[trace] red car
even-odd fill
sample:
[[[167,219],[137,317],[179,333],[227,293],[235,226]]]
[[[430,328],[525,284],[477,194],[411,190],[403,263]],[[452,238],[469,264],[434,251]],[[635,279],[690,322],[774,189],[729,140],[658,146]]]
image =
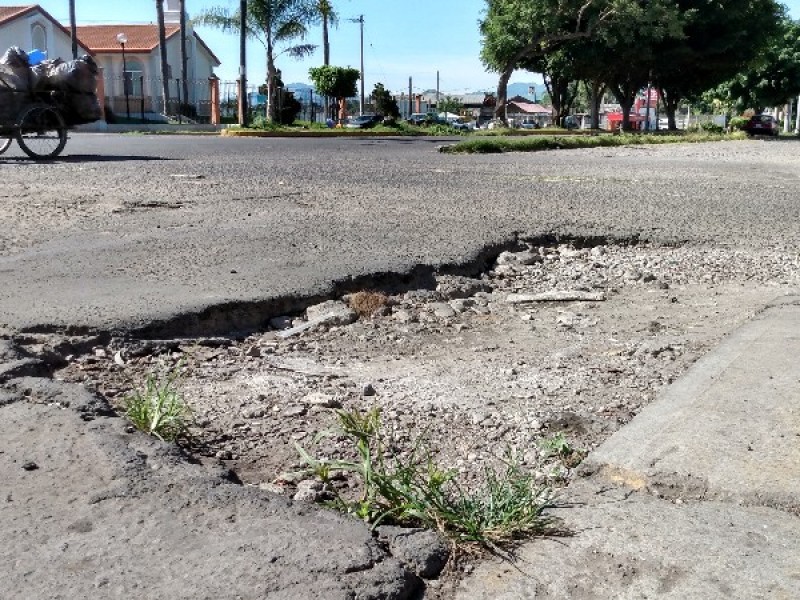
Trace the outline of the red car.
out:
[[[742,129],[750,135],[769,135],[777,137],[779,134],[779,125],[775,118],[769,115],[753,115]]]

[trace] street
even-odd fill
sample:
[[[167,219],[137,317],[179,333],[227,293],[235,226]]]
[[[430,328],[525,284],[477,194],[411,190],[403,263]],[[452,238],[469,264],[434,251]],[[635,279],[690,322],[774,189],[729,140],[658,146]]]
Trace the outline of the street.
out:
[[[16,145],[0,160],[3,182],[0,212],[4,226],[0,243],[0,321],[13,329],[83,327],[91,329],[140,328],[159,320],[219,333],[231,327],[251,327],[265,316],[256,314],[226,321],[195,319],[201,312],[225,304],[254,305],[328,293],[331,282],[383,273],[406,273],[416,266],[469,265],[485,250],[520,239],[549,236],[639,239],[661,242],[702,242],[738,246],[795,246],[800,212],[797,143],[793,140],[655,146],[483,156],[438,154],[439,139],[231,139],[214,137],[72,134],[62,159],[40,164],[20,158]]]

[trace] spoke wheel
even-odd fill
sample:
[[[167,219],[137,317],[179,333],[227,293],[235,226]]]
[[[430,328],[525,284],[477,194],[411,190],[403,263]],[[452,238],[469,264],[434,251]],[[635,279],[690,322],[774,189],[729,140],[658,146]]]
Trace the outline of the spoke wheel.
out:
[[[67,139],[67,132],[62,117],[56,109],[48,106],[33,106],[25,112],[20,120],[16,136],[20,148],[30,157],[34,159],[49,159],[58,156],[65,146]]]
[[[11,144],[14,138],[10,137],[3,137],[5,138],[0,138],[0,155],[1,155],[7,151]]]

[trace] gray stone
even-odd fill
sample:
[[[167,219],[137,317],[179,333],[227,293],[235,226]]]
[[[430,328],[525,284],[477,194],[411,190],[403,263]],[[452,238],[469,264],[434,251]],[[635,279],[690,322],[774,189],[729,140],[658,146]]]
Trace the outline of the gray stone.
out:
[[[320,392],[313,392],[303,397],[301,401],[303,404],[315,406],[320,406],[326,408],[339,408],[343,405],[340,400],[334,396]]]
[[[496,260],[497,265],[516,265],[527,266],[543,262],[542,256],[536,253],[530,251],[518,252],[509,252],[507,251],[500,254]]]
[[[392,526],[383,526],[377,528],[376,532],[379,540],[387,544],[391,554],[422,578],[431,579],[437,577],[445,566],[449,558],[450,552],[447,542],[437,533],[431,530],[403,528]]]
[[[347,325],[357,320],[357,314],[348,305],[341,301],[335,300],[330,300],[319,304],[311,306],[306,309],[306,314],[309,322],[318,321],[330,326],[336,326]]]
[[[412,323],[418,320],[416,316],[411,311],[404,309],[399,309],[394,312],[393,318],[401,323]]]
[[[491,291],[491,285],[484,281],[476,279],[458,276],[439,276],[437,279],[437,291],[443,299],[447,300],[470,297],[479,292]]]
[[[449,304],[443,303],[434,303],[430,307],[436,317],[443,318],[451,318],[456,316],[456,312]]]

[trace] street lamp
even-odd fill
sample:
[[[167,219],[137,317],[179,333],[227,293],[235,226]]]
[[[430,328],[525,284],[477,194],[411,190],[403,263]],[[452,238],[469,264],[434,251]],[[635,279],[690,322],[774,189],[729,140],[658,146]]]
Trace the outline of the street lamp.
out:
[[[119,44],[121,45],[123,62],[123,82],[126,105],[126,109],[127,119],[130,120],[129,92],[127,68],[125,49],[125,45],[128,40],[126,34],[121,32],[117,34],[116,38]]]

